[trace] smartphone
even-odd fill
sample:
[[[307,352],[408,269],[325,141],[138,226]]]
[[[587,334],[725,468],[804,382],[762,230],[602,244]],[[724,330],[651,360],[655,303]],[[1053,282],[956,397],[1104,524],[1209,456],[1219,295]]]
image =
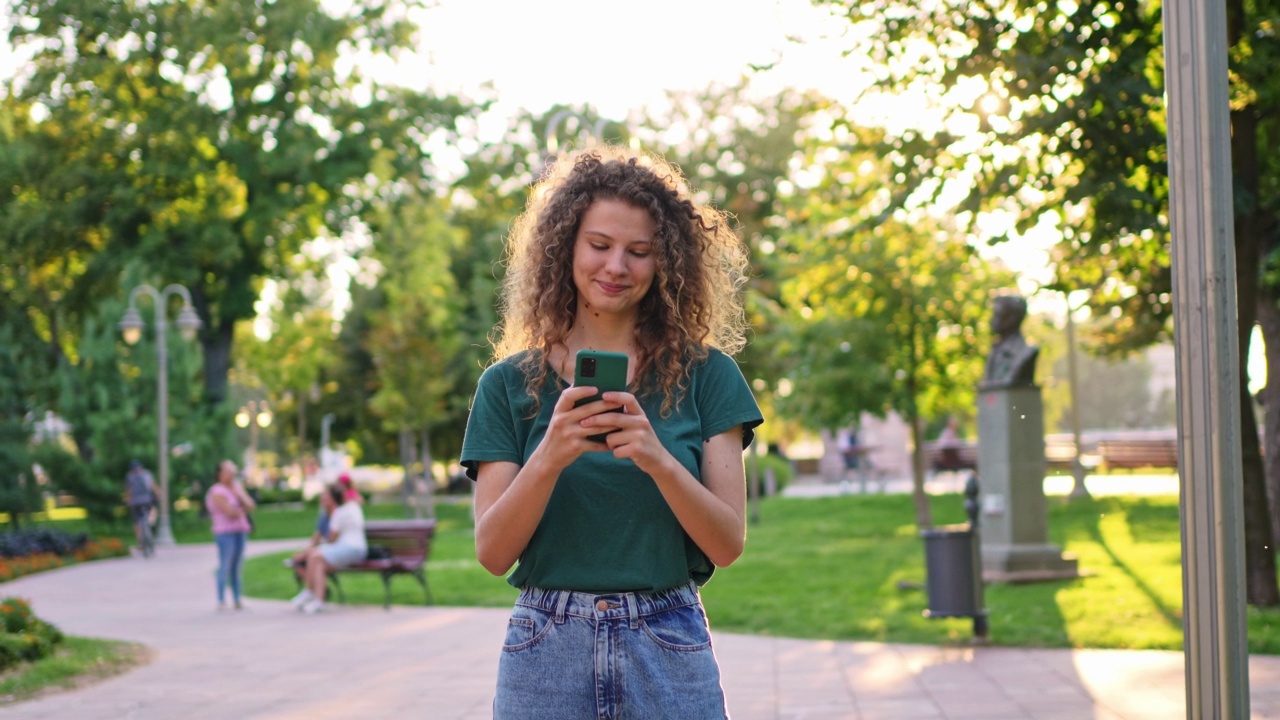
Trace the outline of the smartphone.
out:
[[[575,363],[574,386],[595,386],[600,392],[590,397],[578,401],[574,406],[579,406],[601,399],[601,393],[612,391],[625,391],[627,386],[627,376],[628,356],[624,353],[589,350],[581,350],[576,354]],[[595,442],[604,442],[605,433],[588,437]],[[621,412],[622,408],[614,408],[611,412]]]

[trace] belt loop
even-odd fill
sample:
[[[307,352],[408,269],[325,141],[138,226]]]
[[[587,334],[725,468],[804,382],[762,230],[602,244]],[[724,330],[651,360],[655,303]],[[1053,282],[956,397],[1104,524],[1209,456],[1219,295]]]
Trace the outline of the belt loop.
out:
[[[555,610],[554,619],[555,623],[562,624],[565,622],[566,608],[570,599],[571,591],[565,590],[558,591]]]
[[[639,611],[638,606],[640,601],[640,597],[639,593],[628,593],[623,596],[627,603],[630,623],[629,626],[631,630],[636,630],[639,626]]]

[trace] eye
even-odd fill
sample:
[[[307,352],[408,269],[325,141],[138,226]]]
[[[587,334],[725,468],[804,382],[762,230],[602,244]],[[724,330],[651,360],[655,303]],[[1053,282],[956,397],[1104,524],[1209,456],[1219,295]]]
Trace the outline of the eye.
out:
[[[651,251],[647,250],[631,250],[630,253],[633,257],[640,258],[645,258],[651,256]]]

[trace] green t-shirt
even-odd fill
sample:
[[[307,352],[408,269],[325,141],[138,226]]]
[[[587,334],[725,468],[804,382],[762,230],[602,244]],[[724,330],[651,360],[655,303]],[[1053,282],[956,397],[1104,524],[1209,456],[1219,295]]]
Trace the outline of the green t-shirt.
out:
[[[508,581],[512,586],[599,592],[655,591],[694,581],[702,585],[715,568],[683,530],[651,478],[627,459],[616,459],[608,451],[585,453],[561,473],[542,518]],[[666,419],[660,415],[661,394],[649,393],[638,399],[663,445],[695,478],[700,478],[704,441],[740,424],[744,427],[743,447],[749,445],[763,417],[742,374],[732,358],[712,348],[707,359],[692,367],[688,389],[681,402]],[[480,379],[466,429],[461,460],[473,480],[479,462],[502,461],[524,464],[545,435],[556,399],[567,384],[556,375],[543,391],[538,415],[530,417],[533,402],[526,390],[524,373],[517,367],[517,358],[508,358],[489,367]]]

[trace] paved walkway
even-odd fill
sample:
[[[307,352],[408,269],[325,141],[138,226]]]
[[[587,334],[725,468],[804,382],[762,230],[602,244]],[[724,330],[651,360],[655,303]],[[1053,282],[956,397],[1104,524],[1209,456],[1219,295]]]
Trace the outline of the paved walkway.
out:
[[[505,610],[434,607],[337,607],[318,616],[302,616],[283,601],[250,600],[244,612],[216,612],[213,607],[214,548],[204,545],[161,550],[153,560],[126,558],[84,564],[6,582],[3,593],[31,598],[37,613],[71,634],[138,641],[153,649],[153,661],[124,675],[81,689],[0,708],[0,719],[136,720],[386,718],[412,717],[439,720],[488,719],[497,658],[507,615]],[[1183,660],[1177,652],[958,649],[856,642],[805,641],[715,633],[715,643],[734,720],[877,720],[881,719],[1068,720],[1172,719],[1184,717]],[[1252,657],[1250,665],[1254,718],[1280,719],[1280,657]],[[251,542],[250,553],[280,550],[297,543]]]

